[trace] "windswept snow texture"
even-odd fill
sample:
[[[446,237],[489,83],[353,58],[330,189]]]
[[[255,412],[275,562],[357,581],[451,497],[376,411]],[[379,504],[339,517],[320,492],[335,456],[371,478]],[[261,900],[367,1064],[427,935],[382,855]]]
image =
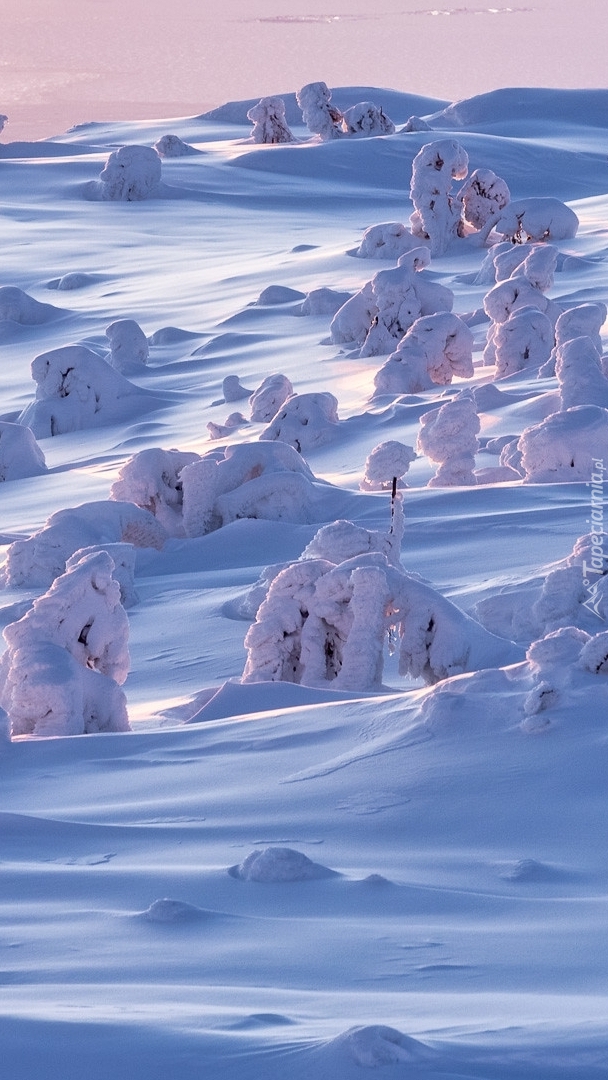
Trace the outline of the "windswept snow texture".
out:
[[[508,89],[449,103],[368,86],[332,88],[312,69],[307,89],[278,85],[204,115],[82,125],[45,142],[2,143],[0,317],[0,1040],[3,1075],[22,1080],[362,1080],[605,1080],[608,1057],[608,862],[606,854],[608,671],[608,91]],[[368,49],[400,52],[406,76],[412,50],[426,48],[415,27],[487,26],[496,56],[520,48],[529,11],[478,7],[410,12],[411,37],[387,43],[370,8],[360,26]],[[293,33],[329,36],[342,47],[345,15],[339,10],[303,11]],[[163,60],[176,72],[181,57],[160,41]]]

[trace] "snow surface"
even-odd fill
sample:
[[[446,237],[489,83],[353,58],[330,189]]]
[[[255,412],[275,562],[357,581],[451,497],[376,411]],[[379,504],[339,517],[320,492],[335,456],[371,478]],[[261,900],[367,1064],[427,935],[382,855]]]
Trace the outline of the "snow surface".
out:
[[[3,452],[9,466],[0,484],[4,568],[0,611],[7,634],[4,698],[16,733],[0,713],[0,1043],[7,1077],[113,1080],[356,1080],[373,1068],[387,1080],[605,1080],[608,1062],[606,788],[608,657],[604,487],[608,462],[606,279],[608,256],[608,91],[504,90],[448,105],[359,85],[331,93],[338,112],[373,101],[398,124],[395,134],[317,137],[299,120],[294,95],[284,97],[295,144],[253,144],[248,114],[261,99],[229,104],[209,117],[83,125],[54,140],[2,145],[0,320]],[[530,243],[505,247],[502,232],[445,235],[415,281],[443,288],[472,337],[472,366],[419,390],[372,394],[385,355],[353,356],[375,315],[370,291],[382,247],[387,270],[410,251],[411,165],[424,146],[460,144],[480,198],[495,191],[528,213]],[[315,621],[352,635],[345,675],[313,685],[245,680],[245,637],[274,582],[313,577],[323,563],[308,629]],[[389,477],[372,452],[389,445],[387,471],[405,469],[400,570]],[[444,438],[432,412],[453,402],[469,421]],[[411,604],[400,625],[386,627],[384,607],[406,584]],[[359,297],[345,337],[329,328],[345,297]],[[31,701],[52,719],[33,736],[26,716]],[[31,364],[54,383],[34,400]],[[406,452],[434,428],[432,454]],[[336,638],[319,659],[336,675]],[[423,680],[440,645],[432,687]],[[37,444],[14,433],[32,423]],[[466,456],[466,487],[453,483]],[[241,397],[241,421],[227,416]]]

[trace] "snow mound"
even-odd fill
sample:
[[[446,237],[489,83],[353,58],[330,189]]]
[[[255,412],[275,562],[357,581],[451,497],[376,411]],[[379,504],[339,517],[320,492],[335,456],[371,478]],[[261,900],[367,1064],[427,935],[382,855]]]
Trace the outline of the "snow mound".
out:
[[[359,1066],[366,1068],[375,1068],[400,1063],[414,1064],[432,1059],[436,1056],[432,1050],[423,1044],[391,1027],[382,1025],[370,1025],[351,1028],[330,1042],[329,1047],[337,1049]]]
[[[141,913],[141,917],[149,922],[167,925],[194,922],[204,918],[208,913],[203,909],[183,901],[169,898],[162,898],[154,901],[146,910]]]
[[[229,873],[240,880],[267,883],[299,882],[337,876],[336,872],[309,859],[306,855],[293,849],[284,847],[268,847],[261,850],[254,850],[239,864],[230,868]]]
[[[19,288],[14,286],[2,286],[0,290],[0,322],[4,321],[29,326],[42,325],[64,314],[64,312],[50,304],[41,303]]]
[[[21,479],[25,477],[41,475],[47,471],[44,454],[38,445],[33,433],[29,428],[16,424],[0,421],[0,482]]]
[[[421,239],[417,236],[413,236],[411,230],[401,222],[386,222],[371,226],[365,230],[361,241],[354,253],[357,257],[366,258],[385,259],[395,261],[399,259],[401,255],[421,245]]]
[[[250,417],[253,422],[263,422],[267,423],[272,420],[283,404],[293,393],[293,386],[287,377],[279,373],[274,373],[264,379],[251,396],[250,403]]]
[[[166,134],[154,143],[154,149],[161,158],[177,158],[201,153],[196,148],[186,143],[178,136],[174,134]]]

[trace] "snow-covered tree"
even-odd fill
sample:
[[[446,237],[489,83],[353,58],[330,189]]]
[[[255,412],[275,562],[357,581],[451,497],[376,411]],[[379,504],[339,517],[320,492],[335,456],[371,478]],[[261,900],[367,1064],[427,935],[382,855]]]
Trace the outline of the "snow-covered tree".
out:
[[[608,409],[595,405],[580,405],[551,414],[539,423],[526,429],[519,438],[518,447],[521,454],[521,465],[527,483],[545,483],[589,480],[591,454],[598,459],[608,460]]]
[[[285,103],[282,98],[274,96],[262,97],[259,102],[248,110],[247,117],[254,125],[250,140],[257,144],[272,144],[291,143],[296,141],[286,122],[285,113]]]
[[[558,199],[551,197],[533,197],[510,202],[501,215],[495,226],[496,232],[513,243],[531,242],[554,242],[573,238],[578,231],[579,220],[574,211]]]
[[[318,135],[322,141],[327,141],[344,135],[343,120],[343,115],[331,102],[331,93],[325,82],[315,82],[306,85],[297,92],[296,97],[298,105],[302,111],[304,122],[312,133]]]
[[[332,340],[344,342],[353,341],[361,344],[359,356],[374,356],[392,352],[416,320],[422,316],[451,311],[454,297],[450,289],[429,279],[424,273],[430,262],[429,248],[423,245],[409,250],[400,256],[396,267],[378,271],[367,285],[345,303],[335,315],[330,328]]]
[[[558,380],[561,410],[584,405],[596,405],[608,409],[608,380],[601,370],[601,358],[591,337],[582,336],[561,343],[556,350],[555,372]]]
[[[418,449],[439,465],[436,475],[429,480],[428,487],[473,485],[477,483],[474,472],[475,456],[478,445],[477,435],[480,429],[480,422],[472,396],[463,393],[453,400],[438,408],[425,413],[420,418],[421,425],[418,437]]]
[[[555,365],[558,349],[568,341],[583,336],[591,339],[599,355],[602,355],[602,341],[600,333],[608,315],[608,310],[604,302],[597,301],[574,306],[565,310],[559,315],[555,324],[555,347],[549,359],[539,371],[539,377],[549,377],[555,375]]]
[[[37,384],[35,400],[22,411],[17,422],[30,428],[37,438],[45,438],[83,429],[110,424],[135,413],[157,397],[154,393],[137,387],[90,349],[80,345],[68,345],[37,355],[31,365],[32,377]]]
[[[119,502],[131,502],[153,514],[170,536],[183,536],[181,471],[187,465],[201,459],[197,453],[157,448],[150,448],[137,453],[124,464],[110,490],[110,499]]]
[[[421,246],[421,238],[413,235],[410,229],[401,222],[386,222],[371,226],[365,230],[361,241],[355,252],[356,257],[367,258],[384,259],[394,261],[398,260],[400,256],[413,249]]]
[[[497,363],[497,337],[501,341],[504,357],[499,361],[501,369],[510,367],[508,355],[509,331],[504,331],[499,328],[523,309],[528,310],[528,317],[520,320],[512,327],[519,340],[528,336],[529,342],[523,344],[524,358],[527,349],[530,367],[538,359],[539,367],[546,361],[541,358],[546,349],[548,330],[543,320],[534,319],[531,313],[536,311],[544,315],[550,323],[552,332],[562,308],[546,297],[537,282],[547,285],[547,264],[542,270],[536,262],[536,282],[527,277],[525,270],[527,260],[522,264],[516,268],[512,276],[497,283],[484,297],[483,308],[493,322],[488,331],[483,362],[488,366]],[[513,363],[517,363],[517,350],[514,350]],[[532,362],[530,352],[535,358]],[[550,251],[551,260],[554,254]]]
[[[523,369],[539,369],[550,357],[554,341],[554,329],[551,320],[535,307],[524,307],[517,310],[504,322],[495,324],[488,356],[493,355],[496,368],[496,379],[504,378]]]
[[[183,490],[183,517],[185,532],[188,537],[202,536],[240,518],[249,517],[270,520],[285,520],[302,523],[314,520],[314,508],[318,498],[314,476],[302,456],[284,441],[245,443],[226,447],[222,459],[215,454],[206,456],[184,467],[179,475]]]
[[[97,194],[102,200],[115,201],[142,201],[157,195],[161,181],[162,168],[160,157],[156,150],[146,146],[134,145],[125,145],[110,154],[97,182],[92,183],[96,186],[87,188],[86,192],[91,195]]]
[[[395,133],[395,123],[383,112],[382,108],[371,102],[365,101],[348,108],[343,115],[343,127],[347,135],[371,136],[388,135]]]
[[[267,423],[271,421],[283,404],[293,393],[293,387],[290,381],[284,374],[274,373],[263,380],[259,387],[252,394],[250,400],[250,418],[252,422],[262,422]]]
[[[135,372],[148,362],[149,354],[149,348],[148,341],[144,332],[136,321],[131,319],[121,319],[113,322],[107,327],[105,332],[110,344],[110,364],[116,370],[124,374],[129,374]]]
[[[101,551],[106,552],[111,558],[114,565],[113,578],[118,583],[120,590],[120,599],[122,606],[126,609],[135,605],[140,601],[135,586],[136,548],[132,543],[117,542],[100,545],[92,545],[78,549],[66,561],[65,568],[66,572],[72,569],[86,556],[99,553]]]
[[[474,230],[481,233],[483,238],[487,237],[510,201],[510,192],[506,183],[491,170],[487,169],[478,169],[471,174],[459,191],[458,196],[462,204],[462,217],[464,222]]]
[[[315,447],[325,444],[333,438],[337,431],[339,421],[337,409],[338,403],[334,395],[328,392],[315,392],[317,393],[294,394],[286,400],[269,425],[260,433],[260,440],[267,441],[279,440],[289,444],[299,453],[303,453]]]
[[[58,511],[49,517],[44,527],[25,540],[17,540],[9,545],[2,573],[2,583],[8,587],[48,588],[56,577],[64,572],[67,560],[77,550],[88,546],[103,547],[107,544],[128,543],[136,547],[161,549],[166,542],[167,532],[152,514],[129,502],[96,501]]]
[[[119,687],[125,680],[129,669],[128,620],[120,601],[120,587],[113,577],[114,563],[105,551],[86,556],[55,580],[47,593],[37,599],[24,617],[4,629],[7,648],[1,662],[3,679],[2,704],[10,717],[12,734],[67,735],[104,731],[128,731],[125,697]]]
[[[382,683],[383,653],[388,631],[395,629],[399,640],[399,673],[430,683],[466,671],[522,659],[515,644],[491,635],[432,588],[388,561],[385,554],[371,551],[336,563],[327,559],[302,557],[275,576],[244,641],[248,654],[242,682],[283,681],[361,692],[376,691]]]
[[[397,348],[388,358],[374,378],[374,397],[386,394],[395,395],[417,393],[431,388],[435,385],[449,385],[455,375],[467,379],[474,375],[472,356],[474,340],[472,331],[460,317],[450,312],[441,312],[417,319],[401,340]]]
[[[456,140],[445,139],[424,145],[413,160],[410,194],[415,209],[410,219],[412,233],[429,241],[432,254],[438,256],[443,254],[454,238],[460,234],[462,209],[462,201],[459,195],[452,192],[453,180],[465,179],[468,171],[468,154]]]
[[[406,474],[410,465],[416,458],[416,454],[413,448],[396,440],[389,440],[376,445],[367,457],[365,464],[364,476],[360,484],[361,490],[372,491],[387,491],[392,489],[394,479],[398,480]]]

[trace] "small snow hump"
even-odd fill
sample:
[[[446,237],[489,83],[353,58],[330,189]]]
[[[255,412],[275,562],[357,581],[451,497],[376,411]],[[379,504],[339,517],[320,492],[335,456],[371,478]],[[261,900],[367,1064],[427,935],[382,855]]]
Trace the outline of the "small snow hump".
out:
[[[268,847],[261,850],[254,850],[238,865],[229,868],[228,873],[232,876],[241,880],[269,883],[296,882],[338,876],[336,872],[311,860],[305,855],[293,849],[284,847]]]
[[[162,924],[172,924],[197,921],[208,913],[196,906],[176,899],[162,898],[154,901],[146,910],[141,913],[141,917],[150,922]]]
[[[359,1066],[370,1068],[398,1063],[414,1063],[434,1058],[436,1053],[425,1045],[391,1027],[382,1025],[368,1025],[370,1026],[353,1027],[332,1040],[330,1046],[341,1050]]]

